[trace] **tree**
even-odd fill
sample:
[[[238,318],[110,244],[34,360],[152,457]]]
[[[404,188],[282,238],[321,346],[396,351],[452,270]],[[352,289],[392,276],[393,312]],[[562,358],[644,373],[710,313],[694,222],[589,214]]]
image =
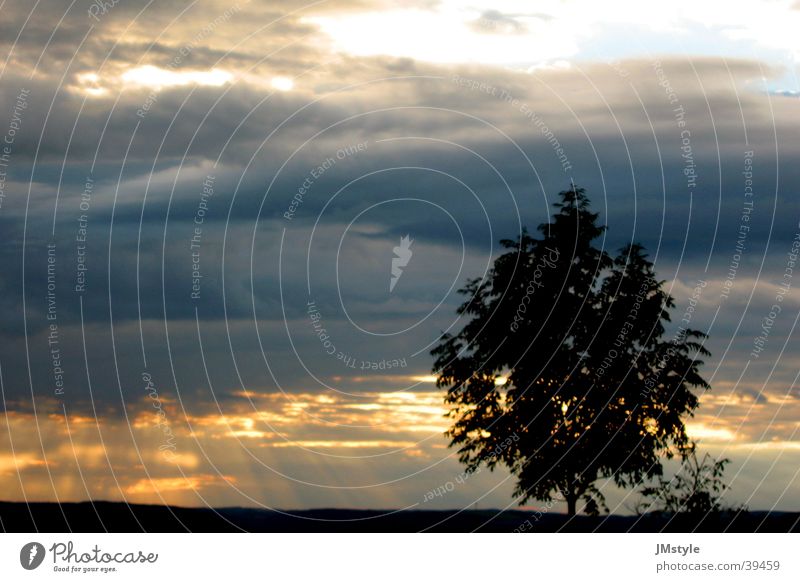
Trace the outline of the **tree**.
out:
[[[695,443],[690,443],[680,468],[671,480],[659,475],[656,485],[643,488],[641,492],[643,500],[637,508],[637,513],[648,511],[656,511],[672,515],[679,514],[687,514],[701,519],[711,514],[727,511],[745,511],[744,507],[729,507],[723,504],[723,497],[728,488],[722,478],[729,459],[712,459],[708,453],[698,460]]]
[[[656,276],[642,246],[629,244],[613,259],[595,243],[605,231],[582,188],[561,192],[552,220],[539,226],[539,239],[524,230],[517,239],[500,241],[508,251],[498,256],[485,278],[470,280],[460,292],[467,296],[457,311],[466,321],[458,334],[444,334],[432,352],[438,387],[447,389],[445,400],[453,422],[447,433],[468,470],[506,465],[517,478],[515,494],[521,504],[530,499],[550,501],[559,494],[566,502],[571,516],[582,499],[586,513],[596,514],[605,501],[595,482],[610,477],[621,487],[632,487],[662,474],[662,458],[670,458],[688,442],[683,420],[699,403],[691,388],[709,387],[699,373],[698,355],[706,355],[702,332],[681,328],[668,340],[665,325],[674,302]]]

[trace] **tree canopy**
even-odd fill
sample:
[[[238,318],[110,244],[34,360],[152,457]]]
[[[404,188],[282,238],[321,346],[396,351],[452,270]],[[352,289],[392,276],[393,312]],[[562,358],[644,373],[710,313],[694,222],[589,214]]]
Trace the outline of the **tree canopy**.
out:
[[[468,281],[460,292],[467,297],[457,311],[466,320],[458,333],[444,335],[432,351],[438,387],[445,388],[452,424],[447,433],[467,468],[507,466],[517,479],[515,494],[521,504],[530,499],[551,501],[559,496],[566,501],[569,514],[574,515],[581,500],[587,513],[597,513],[605,501],[596,484],[600,478],[611,478],[621,487],[635,487],[645,480],[662,475],[662,461],[685,449],[688,443],[684,420],[699,404],[693,389],[709,387],[700,374],[698,356],[709,355],[703,346],[704,334],[689,328],[666,332],[674,300],[665,290],[642,246],[629,243],[612,258],[598,243],[605,231],[582,188],[563,191],[549,222],[540,225],[538,238],[523,230],[516,240],[500,241],[506,251],[498,257],[485,277]]]

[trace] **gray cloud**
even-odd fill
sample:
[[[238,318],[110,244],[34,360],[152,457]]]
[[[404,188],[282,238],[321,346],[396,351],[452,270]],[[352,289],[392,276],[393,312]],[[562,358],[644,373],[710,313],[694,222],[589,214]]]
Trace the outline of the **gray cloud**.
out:
[[[213,3],[163,3],[138,15],[140,4],[122,2],[104,16],[78,48],[91,23],[82,2],[59,22],[37,8],[10,50],[30,7],[21,1],[4,4],[0,44],[9,56],[0,87],[0,139],[9,125],[20,88],[31,91],[11,152],[0,215],[3,273],[0,277],[0,312],[5,409],[24,411],[54,394],[47,340],[47,244],[55,240],[58,322],[71,410],[119,416],[140,396],[139,377],[145,366],[162,384],[165,397],[185,396],[187,411],[208,413],[212,400],[199,345],[218,397],[229,404],[236,390],[322,392],[324,381],[348,391],[368,384],[396,390],[431,368],[425,347],[455,320],[456,288],[481,273],[498,250],[497,241],[546,220],[557,192],[574,180],[586,188],[609,229],[602,243],[612,252],[633,239],[646,244],[661,276],[674,283],[678,319],[698,278],[710,282],[692,325],[710,331],[708,371],[716,394],[732,390],[748,359],[752,360],[735,393],[760,407],[750,418],[779,438],[792,438],[785,419],[772,427],[770,417],[786,397],[796,407],[794,321],[799,307],[793,290],[760,358],[748,358],[763,318],[769,313],[800,218],[796,99],[767,92],[761,77],[779,78],[784,72],[755,60],[665,58],[659,67],[644,59],[613,63],[585,62],[528,73],[478,65],[442,66],[393,57],[360,58],[334,53],[299,13],[283,18],[300,3],[248,3],[204,33],[227,7]],[[182,72],[215,68],[230,72],[236,81],[217,87],[191,84],[161,88],[144,116],[136,114],[150,99],[151,88],[123,86],[119,75],[142,64]],[[307,301],[315,300],[337,349],[368,363],[406,357],[409,366],[386,373],[351,369],[324,353],[307,315]],[[742,226],[745,154],[753,150],[754,206],[730,299],[719,298]],[[214,193],[204,210],[200,248],[201,299],[192,300],[193,259],[191,241],[207,175],[214,175]],[[407,233],[415,240],[415,254],[394,294],[388,291],[392,247]],[[86,292],[76,293],[80,216],[88,219]],[[315,7],[315,14],[385,6],[355,1]],[[511,34],[524,18],[492,12],[483,15]],[[269,82],[277,75],[294,79],[292,91],[273,91]],[[305,191],[291,221],[284,217],[301,186]],[[90,205],[81,206],[87,175],[94,181]],[[367,148],[339,159],[338,152],[361,143]],[[96,96],[82,92],[87,85],[107,90]],[[47,9],[60,17],[68,2]],[[88,72],[99,75],[91,84],[81,80]],[[726,426],[748,415],[739,409]],[[708,400],[710,415],[719,402]]]

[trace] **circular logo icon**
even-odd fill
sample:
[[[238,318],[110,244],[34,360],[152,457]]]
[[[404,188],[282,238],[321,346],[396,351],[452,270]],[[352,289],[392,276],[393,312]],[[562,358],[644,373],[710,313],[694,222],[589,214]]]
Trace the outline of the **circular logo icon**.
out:
[[[20,562],[23,568],[27,570],[33,570],[40,566],[45,557],[45,549],[43,545],[37,542],[30,542],[23,546],[20,552]]]

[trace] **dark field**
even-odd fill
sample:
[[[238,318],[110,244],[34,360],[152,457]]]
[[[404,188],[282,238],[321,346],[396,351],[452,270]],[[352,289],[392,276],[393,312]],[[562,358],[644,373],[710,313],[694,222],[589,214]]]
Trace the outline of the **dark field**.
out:
[[[758,511],[712,515],[702,519],[690,516],[669,517],[664,515],[580,517],[569,519],[563,514],[543,514],[537,519],[535,513],[516,510],[413,511],[409,510],[396,512],[373,510],[321,509],[286,512],[245,508],[228,508],[210,509],[128,504],[115,502],[55,503],[14,503],[0,502],[0,530],[7,532],[306,532],[472,532],[606,532],[800,532],[800,513]]]

